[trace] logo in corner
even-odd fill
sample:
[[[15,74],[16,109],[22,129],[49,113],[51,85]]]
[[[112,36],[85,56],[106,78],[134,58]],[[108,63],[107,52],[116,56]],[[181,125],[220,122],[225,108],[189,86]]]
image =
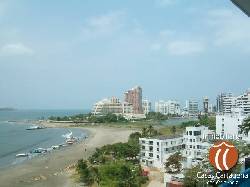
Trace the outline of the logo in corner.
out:
[[[221,171],[226,171],[230,169],[235,166],[238,160],[238,151],[234,145],[226,141],[218,141],[210,148],[209,155],[209,160],[212,165],[217,169]]]

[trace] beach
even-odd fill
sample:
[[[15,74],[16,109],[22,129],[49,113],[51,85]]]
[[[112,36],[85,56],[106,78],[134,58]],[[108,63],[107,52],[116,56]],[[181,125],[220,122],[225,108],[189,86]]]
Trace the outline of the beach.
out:
[[[131,129],[121,128],[115,128],[100,126],[95,126],[93,127],[79,127],[89,132],[88,138],[82,142],[78,144],[73,145],[65,150],[58,150],[44,156],[38,157],[27,161],[19,165],[13,166],[0,171],[0,187],[24,187],[28,186],[37,187],[73,187],[80,186],[71,175],[74,174],[74,164],[81,158],[85,159],[89,157],[95,150],[97,148],[107,144],[111,144],[119,142],[126,142],[130,134],[136,130]],[[50,127],[55,127],[61,124],[55,124]],[[64,126],[68,126],[65,123]]]

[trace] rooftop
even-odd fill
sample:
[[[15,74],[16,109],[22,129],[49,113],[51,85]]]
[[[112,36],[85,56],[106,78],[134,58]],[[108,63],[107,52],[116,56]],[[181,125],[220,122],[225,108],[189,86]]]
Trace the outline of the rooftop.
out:
[[[148,139],[155,139],[162,140],[171,139],[184,137],[180,134],[174,134],[176,135],[171,135],[165,136],[167,135],[161,135],[152,137],[148,137]]]

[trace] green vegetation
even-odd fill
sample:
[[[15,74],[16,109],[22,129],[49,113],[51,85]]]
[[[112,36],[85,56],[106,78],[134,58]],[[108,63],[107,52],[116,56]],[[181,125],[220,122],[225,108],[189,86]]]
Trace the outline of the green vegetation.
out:
[[[207,127],[211,130],[215,130],[216,128],[216,118],[214,117],[210,117],[206,115],[202,116],[199,116],[199,123],[200,125],[209,126]]]
[[[142,170],[137,157],[140,151],[139,144],[139,139],[142,135],[138,131],[130,135],[128,142],[124,143],[118,143],[110,145],[106,145],[100,148],[97,148],[94,154],[87,161],[81,160],[78,161],[77,168],[76,170],[79,176],[79,180],[87,186],[91,186],[95,184],[99,186],[114,187],[138,187],[147,182],[148,178],[142,175]]]
[[[118,115],[112,114],[110,113],[105,115],[99,116],[92,115],[91,113],[87,114],[80,114],[72,116],[57,117],[53,116],[52,116],[47,119],[54,121],[66,121],[81,122],[98,123],[104,123],[121,122],[127,122],[127,121],[122,115]]]
[[[248,133],[250,130],[250,117],[249,117],[245,119],[243,123],[240,127],[241,133],[248,134]]]
[[[181,124],[181,128],[183,128],[183,129],[190,126],[200,126],[202,125],[206,126],[211,130],[215,130],[216,128],[216,118],[211,116],[204,115],[200,115],[199,117],[198,115],[198,121],[192,121],[184,122]]]
[[[146,120],[160,120],[158,121],[163,120],[167,120],[169,116],[167,115],[162,114],[159,112],[149,112],[146,116]]]
[[[108,114],[101,116],[90,115],[87,120],[92,123],[105,123],[120,122],[127,122],[127,121],[122,115],[118,115],[109,113],[110,114]]]
[[[55,117],[57,116],[51,116],[47,119],[54,121],[77,121],[75,122],[79,121],[83,121],[87,119],[87,117],[91,114],[77,114],[79,115],[69,116],[57,117],[59,116]]]
[[[204,169],[200,168],[202,167],[198,165],[198,166],[193,167],[187,170],[185,173],[184,183],[185,187],[192,187],[207,186],[206,182],[208,181],[206,180],[207,181],[203,180],[202,180],[198,178],[197,177],[197,173],[199,172],[204,173]]]
[[[167,173],[172,174],[176,174],[180,172],[182,168],[182,163],[181,165],[182,157],[180,152],[175,152],[177,153],[172,154],[167,160],[165,164],[165,169]]]

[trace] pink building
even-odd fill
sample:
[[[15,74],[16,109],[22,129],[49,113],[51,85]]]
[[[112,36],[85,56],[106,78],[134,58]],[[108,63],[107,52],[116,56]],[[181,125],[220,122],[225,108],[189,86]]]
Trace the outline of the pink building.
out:
[[[143,113],[142,104],[142,88],[138,86],[135,86],[137,87],[130,89],[132,90],[128,90],[124,95],[125,95],[125,102],[127,102],[131,104],[132,104],[133,108],[133,113],[137,114],[141,114]]]

